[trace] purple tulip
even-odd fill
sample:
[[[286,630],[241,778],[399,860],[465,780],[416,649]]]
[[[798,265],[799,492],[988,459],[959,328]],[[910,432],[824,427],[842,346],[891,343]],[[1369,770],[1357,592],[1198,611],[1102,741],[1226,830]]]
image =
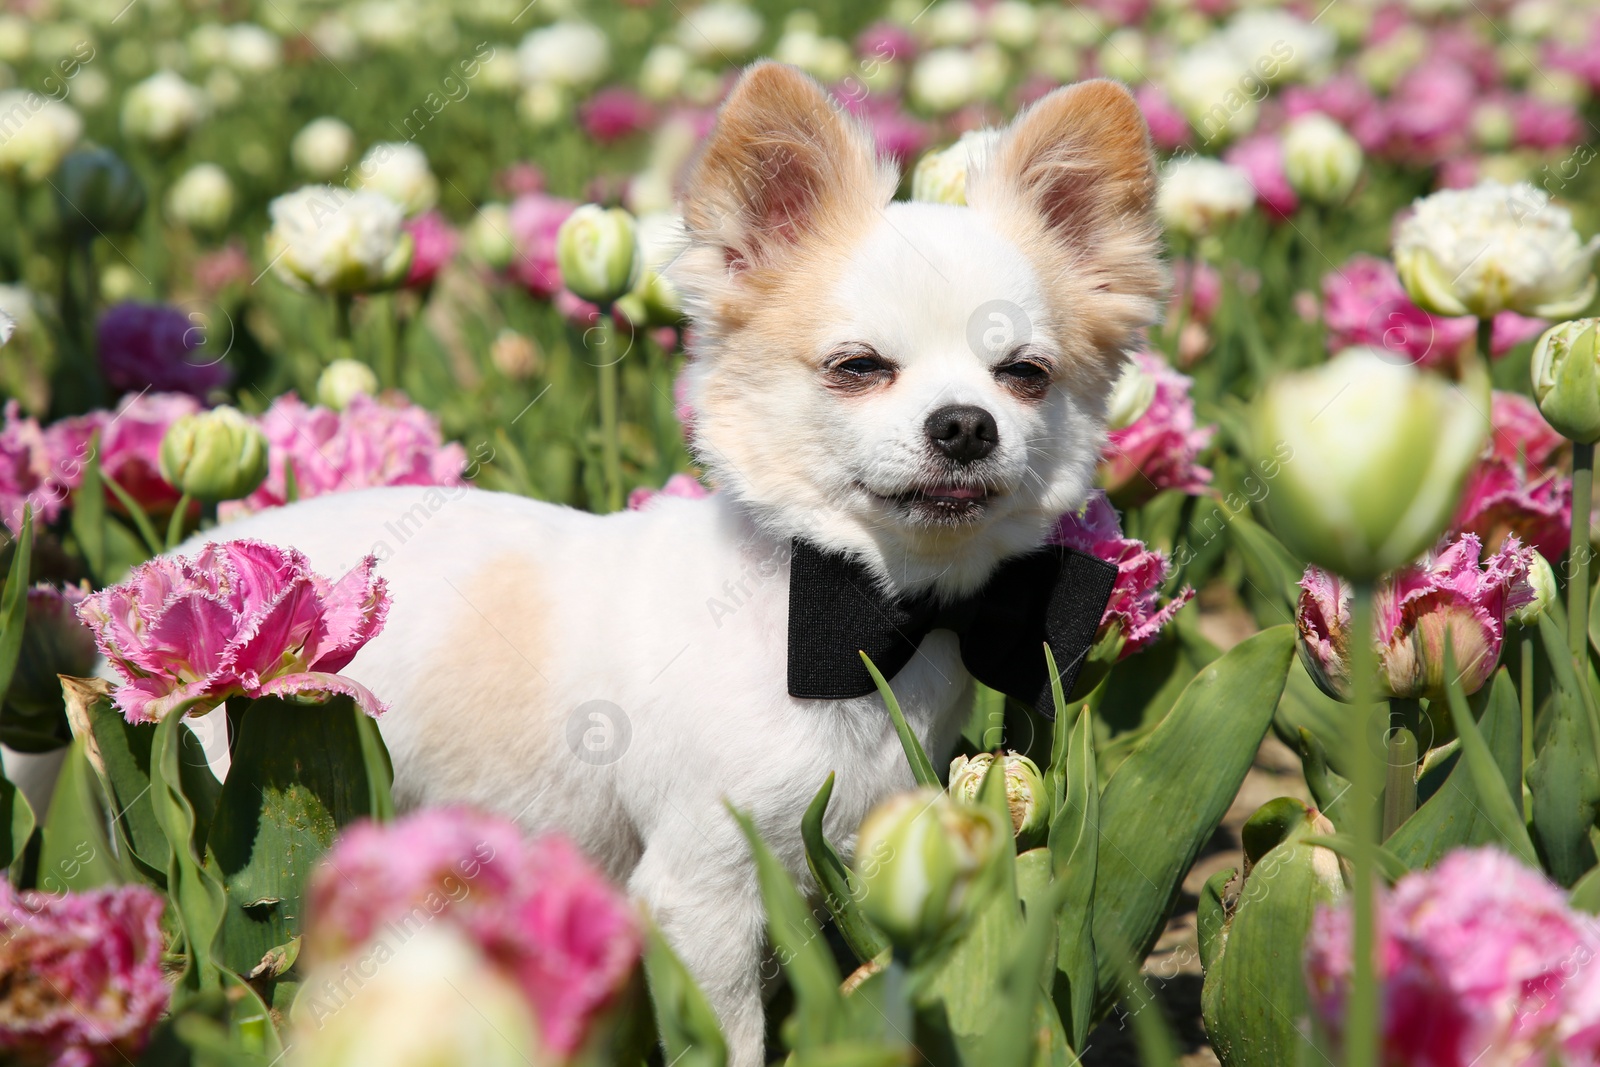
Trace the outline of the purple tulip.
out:
[[[205,351],[205,329],[176,307],[128,302],[111,307],[100,318],[97,333],[99,360],[107,384],[117,393],[136,392],[148,389],[186,393],[200,398],[226,385],[232,376],[228,368]]]

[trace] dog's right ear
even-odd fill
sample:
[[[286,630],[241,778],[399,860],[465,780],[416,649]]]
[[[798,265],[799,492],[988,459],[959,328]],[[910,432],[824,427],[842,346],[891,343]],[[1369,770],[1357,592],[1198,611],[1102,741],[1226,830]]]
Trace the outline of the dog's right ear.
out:
[[[872,136],[839,110],[815,81],[797,69],[769,61],[755,64],[744,73],[723,106],[714,130],[686,183],[682,206],[687,229],[697,253],[693,271],[704,284],[706,270],[717,266],[727,277],[783,264],[797,248],[815,240],[842,239],[857,233],[891,200],[899,178],[892,165],[878,162]]]

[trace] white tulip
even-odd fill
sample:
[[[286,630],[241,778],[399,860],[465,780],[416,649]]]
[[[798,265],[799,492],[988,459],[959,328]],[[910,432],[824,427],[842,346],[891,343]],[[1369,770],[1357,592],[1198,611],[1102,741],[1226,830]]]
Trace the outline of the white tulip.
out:
[[[349,125],[337,118],[324,116],[311,121],[297,133],[291,143],[291,157],[296,167],[310,176],[324,180],[331,179],[349,165],[354,158],[357,146],[355,133]]]
[[[1019,51],[1031,47],[1039,38],[1039,16],[1038,9],[1022,0],[1001,0],[988,10],[984,29],[989,38],[1004,47]]]
[[[981,164],[998,144],[1000,133],[994,130],[968,131],[953,145],[926,153],[915,166],[912,177],[911,200],[961,205],[967,204],[965,192],[967,175],[975,164]]]
[[[1155,397],[1156,383],[1154,377],[1145,373],[1136,360],[1128,359],[1124,363],[1122,372],[1113,386],[1107,407],[1107,430],[1125,429],[1139,420],[1149,408]]]
[[[730,0],[715,0],[688,12],[678,26],[676,33],[677,42],[697,58],[704,60],[742,59],[754,51],[764,31],[764,20],[760,14],[744,4]]]
[[[243,73],[263,73],[277,69],[282,64],[282,44],[278,37],[264,27],[251,23],[236,23],[226,29],[226,62]]]
[[[1484,319],[1506,310],[1541,318],[1567,318],[1587,307],[1597,290],[1592,265],[1600,237],[1583,242],[1574,228],[1569,211],[1553,203],[1547,193],[1526,182],[1511,186],[1489,181],[1470,189],[1442,191],[1416,201],[1413,213],[1399,224],[1394,241],[1395,268],[1413,301],[1432,313],[1450,316],[1473,315]]]
[[[409,142],[382,142],[372,146],[357,166],[358,186],[379,192],[401,205],[408,217],[427,211],[437,202],[439,190],[438,180],[432,173],[425,155],[419,147]]]
[[[402,229],[404,213],[400,205],[380,193],[363,189],[355,192],[331,185],[310,185],[278,197],[268,207],[273,226],[267,236],[267,253],[275,272],[290,285],[336,292],[361,292],[393,285],[403,278],[412,252],[411,238]]]
[[[582,88],[599,81],[610,67],[610,43],[604,32],[590,23],[572,20],[560,22],[531,32],[525,36],[518,48],[517,55],[525,84],[543,83],[570,88]]]
[[[81,136],[83,124],[77,112],[67,105],[26,90],[13,90],[0,93],[0,174],[33,182],[41,181],[52,172]]]
[[[172,146],[185,137],[205,118],[208,108],[208,99],[202,90],[171,71],[160,71],[130,88],[124,96],[121,117],[122,132],[130,139],[164,147]]]
[[[1251,209],[1256,199],[1256,192],[1247,174],[1240,168],[1206,156],[1171,160],[1163,169],[1157,196],[1157,211],[1164,225],[1176,232],[1192,237],[1200,237],[1214,232],[1218,226],[1241,216]]]
[[[356,395],[375,395],[380,387],[375,374],[367,365],[353,359],[341,358],[332,361],[322,372],[316,384],[316,395],[318,403],[335,410],[343,410]]]
[[[218,232],[225,226],[234,207],[234,187],[226,172],[218,165],[211,163],[201,163],[189,169],[171,186],[167,198],[167,212],[173,220],[192,229],[207,232]]]
[[[1273,84],[1303,79],[1325,67],[1334,56],[1338,43],[1336,35],[1325,27],[1308,22],[1286,10],[1260,8],[1244,11],[1235,16],[1224,31],[1227,40],[1242,64]]]
[[[951,47],[932,50],[919,57],[912,68],[909,83],[909,91],[914,101],[930,111],[941,114],[948,113],[976,100],[980,94],[980,71],[972,53],[966,49]]]
[[[693,59],[686,50],[677,45],[669,43],[658,43],[647,52],[641,64],[638,82],[640,90],[647,98],[658,101],[668,100],[678,95],[693,64]]]

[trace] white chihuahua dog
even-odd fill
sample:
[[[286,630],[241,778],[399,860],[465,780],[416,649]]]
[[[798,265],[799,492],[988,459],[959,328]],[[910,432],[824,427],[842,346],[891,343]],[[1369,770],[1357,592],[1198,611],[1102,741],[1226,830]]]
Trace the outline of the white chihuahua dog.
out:
[[[883,701],[859,688],[837,700],[791,695],[791,544],[852,561],[873,596],[950,603],[978,592],[1004,560],[1038,550],[1058,516],[1081,504],[1093,483],[1110,387],[1163,297],[1153,159],[1143,118],[1126,89],[1101,80],[1059,89],[1027,109],[972,163],[965,207],[891,201],[899,179],[866,132],[796,69],[766,62],[749,69],[730,96],[685,189],[688,246],[671,270],[696,322],[690,377],[694,449],[718,492],[706,500],[659,498],[641,511],[601,516],[478,489],[389,488],[327,495],[213,529],[209,539],[257,538],[303,550],[318,571],[334,576],[376,551],[393,596],[387,627],[345,671],[393,706],[381,721],[401,805],[470,804],[511,815],[528,831],[564,831],[645,905],[708,996],[726,1031],[733,1067],[763,1063],[763,911],[749,850],[725,803],[747,811],[798,881],[813,892],[798,831],[804,809],[830,770],[838,777],[825,829],[846,856],[867,810],[913,781]],[[964,722],[971,683],[961,639],[936,621],[891,682],[911,726],[935,760],[948,758]]]

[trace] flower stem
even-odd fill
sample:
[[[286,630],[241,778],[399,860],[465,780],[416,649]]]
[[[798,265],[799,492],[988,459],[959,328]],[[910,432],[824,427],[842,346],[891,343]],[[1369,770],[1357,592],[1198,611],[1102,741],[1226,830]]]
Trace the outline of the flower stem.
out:
[[[165,543],[165,549],[170,552],[178,546],[182,539],[186,515],[192,500],[188,492],[183,492],[169,520]]]
[[[354,358],[353,335],[351,317],[353,297],[346,293],[334,293],[333,300],[335,349],[334,358]]]
[[[1520,694],[1522,729],[1522,781],[1526,782],[1528,768],[1534,758],[1533,743],[1533,640],[1530,630],[1524,630],[1520,645]]]
[[[1593,443],[1573,442],[1571,537],[1569,555],[1569,611],[1568,624],[1570,649],[1581,664],[1586,658],[1589,605],[1590,516],[1592,503],[1593,469],[1595,447]]]
[[[616,329],[609,306],[601,309],[600,316],[595,328],[599,331],[597,347],[599,377],[598,386],[601,421],[605,495],[604,502],[606,512],[620,511],[623,502],[620,466],[619,415],[619,388],[618,359],[615,355]]]
[[[1418,744],[1412,731],[1404,725],[1392,725],[1387,744],[1387,763],[1383,799],[1382,839],[1386,840],[1415,812],[1417,805],[1416,769],[1418,757]]]
[[[1350,780],[1347,808],[1350,826],[1343,828],[1353,836],[1353,901],[1352,982],[1348,999],[1343,1040],[1346,1067],[1379,1067],[1378,1025],[1380,996],[1375,965],[1375,883],[1377,834],[1380,828],[1376,803],[1382,775],[1379,755],[1369,731],[1375,702],[1376,651],[1372,640],[1375,585],[1369,580],[1354,583],[1351,624],[1351,668],[1354,698],[1348,725],[1347,752]]]
[[[1486,365],[1492,358],[1493,325],[1494,321],[1493,317],[1480,317],[1477,321],[1476,341],[1477,353]]]

